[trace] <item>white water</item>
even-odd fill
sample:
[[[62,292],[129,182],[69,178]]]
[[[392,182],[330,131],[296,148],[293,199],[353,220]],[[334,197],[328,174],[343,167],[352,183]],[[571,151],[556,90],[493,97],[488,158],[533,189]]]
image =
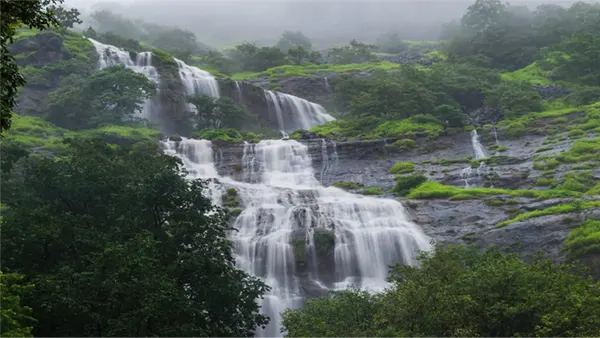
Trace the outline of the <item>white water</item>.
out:
[[[389,265],[395,263],[414,264],[417,251],[430,249],[429,239],[408,217],[402,205],[398,201],[351,194],[335,187],[323,187],[316,178],[307,146],[292,140],[266,140],[254,145],[245,142],[242,163],[244,182],[235,181],[228,177],[219,177],[214,165],[213,153],[210,141],[185,139],[178,144],[168,140],[162,144],[166,153],[180,157],[190,174],[190,178],[218,178],[219,183],[212,181],[208,188],[213,203],[221,206],[221,197],[227,188],[236,188],[243,210],[233,224],[239,231],[231,233],[238,267],[251,274],[262,278],[272,289],[261,302],[263,312],[270,316],[271,321],[266,330],[257,332],[258,336],[280,336],[281,319],[280,314],[286,308],[301,306],[305,294],[296,273],[296,266],[292,241],[303,241],[309,256],[308,281],[304,281],[330,290],[344,288],[352,284],[370,290],[382,290],[387,284],[385,280]],[[318,269],[318,259],[326,259],[315,255],[315,231],[331,231],[335,238],[333,271]]]
[[[137,53],[134,61],[131,57],[130,53],[120,48],[110,45],[104,44],[90,38],[87,39],[91,41],[99,55],[98,66],[101,70],[102,69],[115,65],[122,65],[136,72],[144,75],[151,80],[160,85],[160,78],[156,68],[151,65],[151,60],[152,56],[151,52],[145,52]],[[151,98],[145,101],[142,111],[142,116],[147,119],[151,119],[151,112],[153,108],[153,100]],[[157,85],[157,90],[160,88]]]
[[[180,78],[185,90],[187,96],[202,94],[218,98],[219,96],[219,88],[218,81],[209,73],[196,67],[190,66],[180,60],[175,58],[178,65]]]
[[[481,161],[479,167],[474,170],[470,165],[461,171],[461,177],[465,183],[465,188],[470,188],[470,182],[473,177],[479,176],[487,172],[487,166],[485,162]],[[471,141],[475,157],[475,160],[483,159],[487,157],[486,153],[483,146],[479,140],[479,135],[475,129],[471,131]]]
[[[265,95],[270,111],[275,113],[279,125],[279,129],[288,132],[292,132],[301,129],[308,129],[335,119],[330,115],[326,111],[323,107],[317,104],[295,96],[274,91],[265,90]]]

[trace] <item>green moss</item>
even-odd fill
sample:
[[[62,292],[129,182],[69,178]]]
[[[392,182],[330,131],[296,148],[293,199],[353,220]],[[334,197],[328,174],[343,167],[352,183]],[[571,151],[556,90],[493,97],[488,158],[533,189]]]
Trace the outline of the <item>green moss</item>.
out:
[[[471,159],[472,161],[472,156],[468,156],[464,158],[454,159],[442,159],[437,162],[437,164],[441,165],[446,166],[454,164],[463,163],[470,163]]]
[[[487,188],[460,188],[429,181],[420,185],[409,193],[407,197],[415,199],[449,198],[456,195],[468,195],[472,199],[479,199],[487,196],[500,195],[504,195],[542,199],[556,198],[561,197],[575,197],[580,195],[579,193],[571,191],[555,190],[518,190]]]
[[[594,186],[585,193],[587,195],[600,195],[600,184],[597,184]]]
[[[375,187],[370,187],[362,190],[360,193],[364,195],[380,195],[384,194],[383,190],[381,188]]]
[[[554,159],[549,159],[543,162],[539,161],[534,162],[534,169],[539,170],[546,170],[553,169],[557,168],[560,164],[560,162]]]
[[[541,177],[543,178],[539,178],[535,183],[535,186],[555,186],[557,182],[556,183],[556,179],[551,178],[547,178]]]
[[[562,214],[575,212],[579,212],[583,210],[600,207],[600,202],[596,201],[592,201],[586,202],[579,200],[573,202],[556,205],[545,209],[539,210],[535,210],[531,212],[521,214],[511,219],[496,224],[496,227],[503,227],[510,224],[532,218],[544,216],[549,215]]]
[[[564,125],[568,124],[568,119],[564,117],[560,117],[551,121],[551,124],[556,125]]]
[[[233,197],[237,196],[237,190],[234,188],[231,188],[227,189],[227,195],[231,197]]]
[[[414,171],[415,169],[415,164],[412,162],[397,162],[390,168],[390,172],[393,174],[401,174],[410,173]]]
[[[585,131],[584,131],[580,129],[572,129],[574,130],[570,130],[567,134],[567,136],[571,138],[575,138],[581,136],[585,134]]]
[[[507,148],[506,146],[498,146],[497,150],[496,148],[497,152],[504,152],[508,149]]]
[[[325,254],[333,252],[335,245],[335,236],[333,232],[329,231],[319,231],[314,233],[313,238],[316,251],[317,255],[321,256]]]
[[[239,208],[234,208],[229,211],[230,216],[235,217],[239,216],[241,214],[242,210]]]
[[[504,130],[506,135],[510,138],[517,138],[523,136],[527,130],[527,128],[524,123],[520,122],[514,122],[507,125]]]
[[[538,148],[534,151],[537,153],[543,152],[554,149],[551,147],[539,147],[541,148]]]
[[[558,162],[563,163],[578,163],[588,161],[600,161],[600,138],[593,139],[581,139],[576,141],[569,150],[560,154],[555,157]]]
[[[333,73],[356,72],[369,72],[377,70],[389,70],[399,68],[401,65],[390,62],[383,61],[381,62],[371,62],[355,64],[336,65],[332,64],[323,64],[317,65],[313,64],[303,65],[287,65],[271,68],[261,72],[251,72],[237,73],[230,76],[234,80],[248,80],[262,77],[273,78],[281,78],[301,76],[307,76],[318,73]]]
[[[369,138],[394,137],[412,136],[418,133],[423,133],[431,137],[436,137],[443,132],[443,126],[440,124],[429,122],[431,123],[419,123],[410,118],[408,119],[385,122],[377,127],[368,137]]]
[[[331,185],[338,188],[348,190],[355,190],[360,189],[364,187],[363,184],[357,182],[337,181],[335,183],[334,181]]]
[[[306,263],[307,259],[307,250],[306,241],[303,239],[296,239],[298,240],[293,240],[291,244],[293,248],[294,256],[296,262],[302,264]]]
[[[595,254],[600,253],[600,220],[589,219],[585,224],[571,231],[566,239],[563,250],[567,252],[569,257],[576,258],[589,254]]]

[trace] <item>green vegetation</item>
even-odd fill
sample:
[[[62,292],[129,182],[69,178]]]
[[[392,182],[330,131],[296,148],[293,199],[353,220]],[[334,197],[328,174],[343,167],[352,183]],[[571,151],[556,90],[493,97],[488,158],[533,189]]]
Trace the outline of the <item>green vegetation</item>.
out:
[[[498,227],[503,227],[510,224],[532,218],[544,216],[549,215],[562,214],[575,212],[579,212],[583,210],[592,208],[596,208],[600,207],[600,202],[594,201],[583,201],[577,200],[573,202],[561,204],[544,209],[540,210],[536,210],[526,213],[521,214],[511,219],[501,222],[496,225]]]
[[[317,255],[321,256],[330,253],[332,253],[335,246],[335,234],[331,231],[319,231],[314,233],[314,242],[316,250]]]
[[[242,132],[235,129],[227,128],[220,129],[204,129],[194,133],[193,134],[196,138],[209,140],[214,141],[218,141],[230,143],[241,143],[245,141],[252,143],[258,142],[263,138],[262,135],[257,134],[249,132]]]
[[[424,175],[420,174],[413,174],[411,175],[396,175],[394,178],[396,183],[392,191],[397,194],[401,196],[408,194],[410,190],[417,187],[423,183],[427,181],[427,179]]]
[[[299,76],[307,76],[320,73],[335,73],[358,72],[381,70],[389,70],[399,68],[400,65],[390,62],[383,61],[379,62],[367,62],[355,64],[318,64],[296,65],[285,65],[271,68],[261,72],[254,72],[236,73],[231,76],[232,79],[240,81],[263,77],[274,78],[281,78]]]
[[[331,185],[338,188],[348,190],[355,190],[360,189],[364,187],[361,183],[356,182],[336,181],[335,183],[334,181]]]
[[[389,280],[393,285],[379,295],[357,290],[333,292],[326,296],[306,301],[303,308],[284,310],[282,324],[289,337],[347,337],[476,336],[594,336],[600,329],[600,324],[596,318],[600,308],[600,284],[592,280],[578,265],[557,265],[539,255],[526,263],[516,254],[503,254],[497,249],[489,249],[481,253],[477,249],[460,246],[450,246],[419,255],[419,267],[396,265],[391,268]]]
[[[23,283],[24,276],[14,273],[5,273],[0,270],[0,294],[2,306],[0,310],[0,314],[2,322],[0,329],[0,335],[3,337],[32,337],[32,324],[36,321],[32,316],[32,308],[22,305],[22,297],[28,295],[34,287],[34,285]]]
[[[567,190],[517,190],[490,188],[459,188],[451,186],[447,186],[436,182],[426,182],[413,189],[407,196],[408,198],[419,199],[444,198],[467,199],[479,199],[486,196],[501,195],[516,196],[520,197],[535,198],[540,200],[552,198],[567,197],[576,197],[580,195],[579,193]]]
[[[396,162],[390,169],[390,173],[395,174],[404,174],[413,172],[415,170],[415,166],[414,162]]]
[[[586,223],[570,232],[567,238],[563,248],[571,258],[581,257],[590,254],[600,253],[600,221],[589,219]]]
[[[111,146],[99,139],[88,138],[71,140],[67,151],[60,159],[31,156],[24,161],[18,175],[2,175],[2,225],[1,252],[3,273],[24,275],[31,294],[20,299],[15,297],[18,290],[8,276],[2,274],[2,334],[27,335],[31,326],[33,336],[104,335],[127,336],[246,336],[268,321],[259,311],[259,306],[254,300],[270,289],[264,283],[236,268],[227,233],[230,229],[227,213],[204,196],[205,183],[201,181],[188,181],[179,169],[181,160],[155,151],[141,151],[137,148]],[[29,320],[30,312],[27,308],[32,308],[36,323]]]
[[[362,189],[360,192],[361,194],[366,195],[380,195],[384,194],[384,192],[381,188],[375,187],[367,187],[369,188]]]

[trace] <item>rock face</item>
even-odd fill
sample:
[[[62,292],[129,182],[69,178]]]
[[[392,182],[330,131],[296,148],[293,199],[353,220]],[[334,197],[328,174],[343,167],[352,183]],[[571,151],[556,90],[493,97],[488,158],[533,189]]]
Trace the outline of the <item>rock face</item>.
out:
[[[394,186],[394,179],[389,170],[395,162],[412,161],[416,163],[416,170],[431,180],[459,187],[490,187],[513,189],[535,189],[535,181],[542,176],[540,171],[533,169],[533,158],[537,155],[556,154],[569,148],[574,141],[568,139],[554,144],[552,149],[536,153],[536,149],[542,146],[545,137],[540,135],[530,135],[514,140],[500,138],[499,143],[508,150],[495,154],[494,163],[484,170],[471,170],[471,175],[465,175],[466,168],[472,169],[468,156],[474,155],[470,134],[466,132],[457,135],[442,137],[436,140],[434,147],[427,149],[426,145],[432,143],[424,139],[416,141],[420,146],[411,151],[401,152],[387,146],[395,140],[356,141],[338,142],[316,139],[299,140],[308,145],[316,177],[325,187],[337,181],[355,182],[367,187],[377,187],[386,192]],[[591,209],[586,212],[535,217],[500,228],[495,227],[497,223],[513,218],[517,214],[543,209],[557,204],[568,203],[572,199],[553,199],[541,201],[500,195],[494,198],[497,203],[488,203],[484,199],[453,201],[445,199],[415,200],[400,199],[415,221],[431,236],[441,243],[469,243],[483,247],[497,245],[511,252],[517,252],[525,256],[533,255],[539,250],[556,260],[563,260],[564,256],[560,249],[570,230],[583,222],[586,217],[600,219],[600,209]],[[244,145],[214,144],[218,154],[217,168],[220,174],[231,176],[239,180],[243,179],[241,160],[244,155]],[[482,143],[490,145],[496,142],[491,134],[480,130]],[[559,167],[554,177],[559,178],[562,174]],[[493,151],[486,149],[488,157],[494,155]],[[600,171],[596,171],[594,175],[600,175]]]
[[[64,46],[62,37],[52,32],[44,32],[27,38],[16,41],[11,45],[10,50],[11,54],[16,55],[21,54],[26,56],[22,58],[17,58],[17,64],[20,66],[30,66],[38,68],[64,60],[70,59],[72,56]]]

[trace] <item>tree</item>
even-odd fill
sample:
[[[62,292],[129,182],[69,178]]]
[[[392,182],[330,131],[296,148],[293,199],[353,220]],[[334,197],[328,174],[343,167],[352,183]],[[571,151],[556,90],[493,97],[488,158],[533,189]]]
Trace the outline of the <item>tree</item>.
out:
[[[562,79],[587,85],[600,86],[600,34],[586,33],[578,33],[566,39],[555,48],[562,55],[557,58],[557,63],[553,71],[554,76]]]
[[[372,53],[378,48],[374,45],[370,45],[359,42],[353,39],[348,46],[337,48],[333,48],[329,53],[329,63],[338,64],[342,64],[359,63],[363,62],[374,61],[378,58]]]
[[[333,292],[326,296],[306,301],[302,309],[286,309],[282,315],[282,331],[288,331],[287,337],[354,337],[375,336],[373,329],[375,327],[374,316],[377,311],[377,303],[378,297],[367,292],[352,289],[347,291]]]
[[[384,34],[377,38],[376,45],[379,51],[386,53],[390,53],[395,54],[403,52],[408,50],[408,44],[401,39],[398,33],[394,32]]]
[[[236,268],[231,243],[226,234],[231,230],[226,213],[204,196],[205,182],[185,180],[186,173],[178,171],[181,164],[179,159],[159,153],[154,143],[133,149],[111,146],[96,138],[66,140],[70,147],[60,160],[36,157],[29,157],[18,174],[1,186],[4,205],[1,245],[2,269],[25,275],[36,287],[23,303],[31,308],[38,322],[33,331],[35,336],[251,336],[256,327],[267,323],[256,301],[268,288],[264,283]]]
[[[297,47],[301,47],[306,51],[310,52],[312,48],[312,44],[310,39],[300,32],[284,31],[279,40],[275,46],[279,49],[284,53],[286,53],[291,49]]]
[[[477,32],[483,32],[493,26],[498,24],[505,14],[506,6],[499,0],[476,0],[475,3],[468,7],[467,11],[461,20],[462,25],[468,29]]]
[[[491,337],[526,336],[597,336],[600,331],[600,322],[596,319],[600,309],[600,283],[592,280],[587,271],[576,265],[566,264],[555,264],[540,255],[533,257],[528,264],[515,254],[504,254],[494,247],[481,252],[476,248],[469,248],[462,246],[447,246],[419,255],[419,267],[400,265],[392,267],[389,277],[390,287],[383,293],[375,295],[350,291],[308,301],[303,309],[287,310],[283,316],[284,329],[289,330],[289,336],[378,336],[382,337],[465,336]]]
[[[54,16],[59,22],[64,31],[68,28],[73,28],[74,24],[81,24],[83,21],[79,19],[80,12],[76,8],[72,8],[68,10],[61,6],[51,6],[50,8],[52,11]]]
[[[508,117],[512,117],[532,112],[540,111],[542,108],[541,98],[538,92],[527,82],[520,82],[516,83],[512,82],[502,82],[502,83],[488,91],[486,93],[485,103],[490,107],[499,109]]]
[[[49,95],[48,118],[52,122],[63,127],[71,129],[80,129],[93,128],[103,124],[117,124],[132,120],[135,114],[141,111],[144,100],[153,96],[156,91],[156,84],[141,74],[136,73],[121,65],[107,67],[87,78],[76,75],[71,75],[63,79],[60,87]]]
[[[310,55],[308,51],[304,49],[305,48],[301,46],[297,46],[297,47],[289,49],[287,52],[292,64],[299,65],[309,58]]]
[[[188,97],[187,102],[195,106],[196,112],[191,118],[196,125],[196,129],[200,129],[211,128],[215,129],[220,128],[242,128],[245,122],[247,122],[249,117],[246,113],[244,106],[237,104],[231,99],[227,97],[216,98],[206,95],[197,95]]]
[[[31,315],[32,309],[22,304],[21,300],[21,296],[31,291],[34,286],[30,284],[23,285],[23,276],[18,274],[12,273],[7,274],[0,271],[0,299],[1,303],[0,310],[0,317],[1,321],[0,330],[0,336],[5,337],[31,337],[32,324],[35,320]]]
[[[10,128],[12,113],[18,88],[24,85],[25,81],[19,70],[14,58],[9,52],[8,46],[12,43],[16,28],[21,25],[25,25],[36,29],[43,30],[60,24],[49,6],[63,3],[65,0],[40,0],[24,1],[0,0],[0,69],[0,136],[2,131]]]

